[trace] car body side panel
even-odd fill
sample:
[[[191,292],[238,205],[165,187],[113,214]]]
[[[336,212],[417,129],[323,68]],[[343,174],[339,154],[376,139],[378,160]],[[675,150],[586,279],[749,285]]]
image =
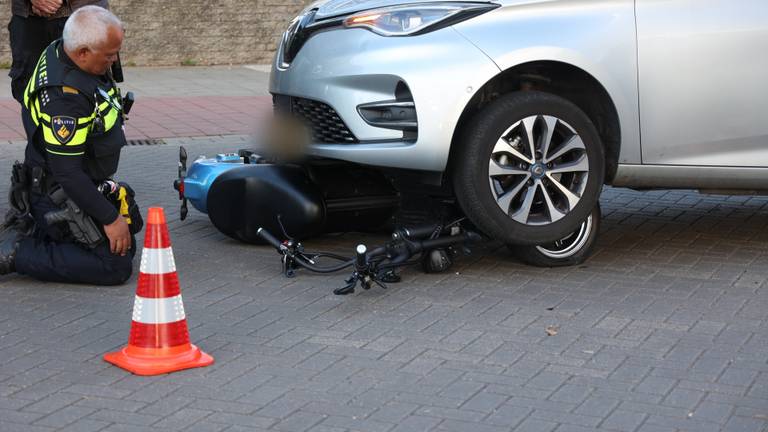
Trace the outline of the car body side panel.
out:
[[[454,27],[481,49],[504,71],[519,65],[534,61],[554,61],[566,63],[584,70],[602,84],[611,98],[619,115],[621,138],[620,163],[641,163],[641,153],[638,112],[637,65],[634,11],[634,0],[561,0],[557,1],[502,1],[502,8],[468,21],[460,23]]]
[[[359,140],[369,142],[361,144],[317,144],[310,147],[309,152],[314,155],[373,165],[430,171],[443,171],[447,163],[451,140],[459,117],[476,90],[500,72],[497,66],[484,54],[451,27],[421,35],[409,37],[383,37],[363,29],[336,29],[319,33],[310,38],[287,69],[280,69],[274,63],[269,87],[272,93],[318,100],[332,106]],[[397,136],[402,137],[402,132],[373,127],[366,123],[356,111],[359,104],[395,99],[394,91],[398,80],[404,81],[410,88],[417,111],[419,134],[416,142],[396,141]]]
[[[768,167],[768,78],[768,0],[674,0],[637,0],[638,50],[644,163],[678,165]]]

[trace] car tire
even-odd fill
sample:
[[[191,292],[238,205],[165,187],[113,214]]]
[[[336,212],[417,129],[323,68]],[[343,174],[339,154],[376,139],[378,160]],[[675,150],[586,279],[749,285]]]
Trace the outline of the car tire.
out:
[[[602,143],[594,125],[583,111],[566,99],[543,92],[526,91],[512,93],[502,96],[475,115],[460,132],[451,163],[452,182],[458,203],[468,218],[489,236],[508,244],[533,245],[549,243],[563,238],[576,230],[592,211],[597,203],[604,179],[605,161]]]
[[[540,267],[558,267],[578,265],[587,260],[593,254],[601,222],[601,210],[598,203],[584,222],[572,233],[557,241],[543,245],[529,246],[509,245],[508,247],[518,259],[528,264]]]

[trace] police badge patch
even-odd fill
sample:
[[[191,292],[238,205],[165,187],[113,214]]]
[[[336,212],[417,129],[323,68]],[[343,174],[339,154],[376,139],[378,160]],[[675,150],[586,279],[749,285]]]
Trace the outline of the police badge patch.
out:
[[[74,137],[77,123],[75,118],[64,116],[54,116],[51,121],[51,128],[55,137],[60,144],[65,145]]]

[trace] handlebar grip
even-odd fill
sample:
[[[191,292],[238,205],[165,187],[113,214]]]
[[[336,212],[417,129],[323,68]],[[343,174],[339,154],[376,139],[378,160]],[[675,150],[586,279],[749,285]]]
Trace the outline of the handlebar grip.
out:
[[[367,251],[367,246],[361,244],[356,247],[356,253],[355,266],[357,270],[363,270],[367,268],[368,264],[366,255]]]
[[[260,227],[257,231],[256,234],[278,250],[284,249],[284,245],[275,237],[265,229]]]
[[[426,237],[432,235],[439,226],[436,224],[432,224],[430,225],[425,225],[417,227],[403,228],[403,233],[410,239],[414,240]]]

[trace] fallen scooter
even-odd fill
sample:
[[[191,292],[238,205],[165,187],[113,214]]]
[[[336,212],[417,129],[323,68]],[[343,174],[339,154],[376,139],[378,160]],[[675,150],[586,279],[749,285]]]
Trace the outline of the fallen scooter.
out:
[[[188,201],[198,210],[207,214],[216,228],[232,238],[249,243],[270,244],[280,253],[285,277],[293,277],[299,269],[328,274],[353,267],[353,273],[346,281],[346,285],[333,292],[339,295],[352,294],[358,284],[367,291],[374,284],[382,287],[399,281],[397,269],[404,266],[420,263],[424,271],[432,273],[446,271],[451,267],[454,257],[462,252],[469,253],[467,245],[481,239],[480,235],[463,227],[464,217],[448,223],[439,222],[425,223],[414,228],[396,228],[386,245],[369,250],[365,245],[358,245],[354,258],[329,253],[305,251],[299,240],[327,233],[379,231],[392,222],[401,202],[401,197],[386,177],[376,170],[337,161],[313,161],[307,164],[276,164],[248,150],[241,150],[236,154],[221,154],[213,158],[198,157],[187,170],[187,152],[182,146],[179,156],[178,179],[173,183],[182,201],[181,219],[188,217]],[[332,260],[335,264],[320,266],[319,260]],[[271,233],[281,233],[286,240],[282,241]]]

